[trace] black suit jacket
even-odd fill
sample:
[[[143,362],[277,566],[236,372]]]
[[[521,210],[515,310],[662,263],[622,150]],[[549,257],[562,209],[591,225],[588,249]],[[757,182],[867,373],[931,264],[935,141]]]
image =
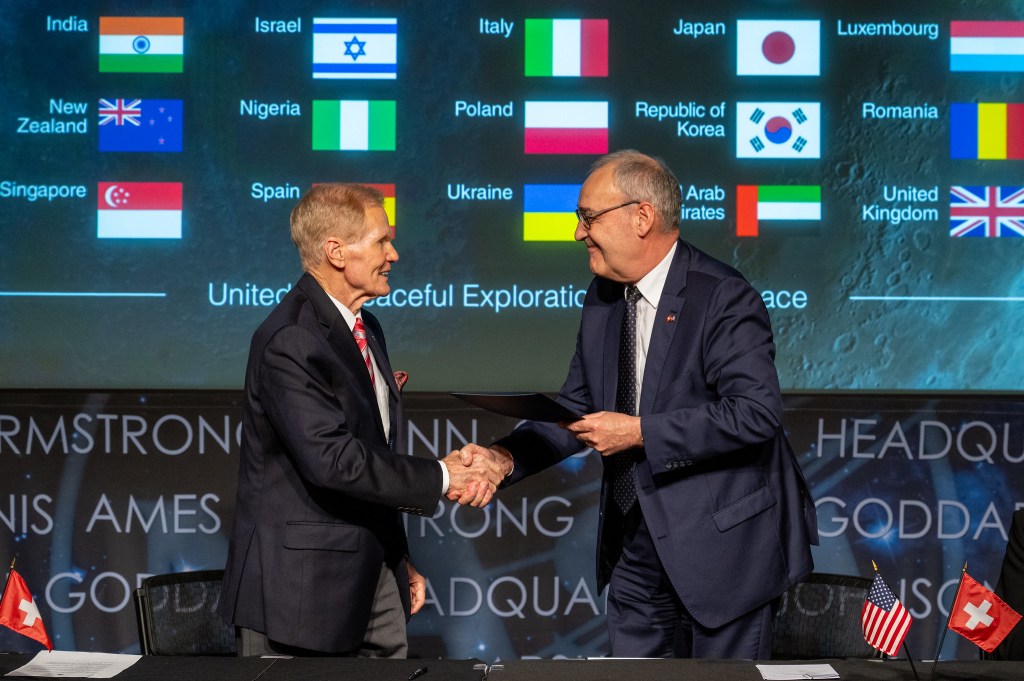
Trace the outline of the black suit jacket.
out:
[[[782,405],[769,318],[760,296],[737,271],[679,240],[658,307],[647,356],[639,406],[645,447],[636,469],[639,503],[671,583],[690,613],[705,627],[718,627],[769,602],[812,571],[810,543],[817,543],[816,515],[811,496],[781,426]],[[574,357],[557,400],[580,413],[614,411],[620,329],[625,307],[623,285],[597,277],[587,291]],[[527,423],[501,441],[517,459],[511,482],[542,469],[580,450],[574,435],[551,424]],[[599,589],[606,583],[619,553],[621,537],[607,531],[611,466],[606,466],[601,498],[597,573]]]
[[[1024,614],[1024,509],[1018,509],[1013,515],[1006,552],[995,591],[1004,601],[1018,613]],[[1018,623],[997,648],[992,653],[992,659],[1001,660],[1024,660],[1024,621]]]
[[[368,311],[362,312],[371,351],[390,388],[391,444],[386,437],[367,369],[344,318],[314,278],[305,274],[253,334],[245,380],[244,415],[236,510],[219,610],[233,624],[262,632],[275,641],[318,651],[342,653],[352,650],[362,641],[382,563],[393,570],[408,613],[409,593],[406,563],[407,545],[400,512],[433,512],[441,496],[442,474],[436,461],[401,455],[393,447],[401,417],[399,391],[392,374],[380,325]]]

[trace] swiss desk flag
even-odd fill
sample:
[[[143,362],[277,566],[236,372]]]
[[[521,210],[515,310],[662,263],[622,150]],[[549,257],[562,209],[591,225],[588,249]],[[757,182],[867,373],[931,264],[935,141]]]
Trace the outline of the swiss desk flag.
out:
[[[952,607],[949,623],[950,629],[971,641],[990,654],[1003,640],[1020,620],[1021,616],[995,594],[977,582],[965,572]]]
[[[37,641],[46,646],[51,651],[53,647],[31,593],[20,575],[12,569],[9,576],[7,585],[0,602],[0,624]]]

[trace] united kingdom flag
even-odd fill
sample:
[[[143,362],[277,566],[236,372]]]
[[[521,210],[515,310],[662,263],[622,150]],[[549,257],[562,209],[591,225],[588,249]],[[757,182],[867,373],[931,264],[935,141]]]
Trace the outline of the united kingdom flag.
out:
[[[117,126],[128,124],[140,127],[142,114],[141,99],[137,99],[127,102],[123,99],[113,99],[115,100],[99,99],[99,125],[106,125],[112,122]]]
[[[950,191],[950,237],[1024,237],[1024,187],[1018,186],[1001,187],[989,186],[951,186]]]

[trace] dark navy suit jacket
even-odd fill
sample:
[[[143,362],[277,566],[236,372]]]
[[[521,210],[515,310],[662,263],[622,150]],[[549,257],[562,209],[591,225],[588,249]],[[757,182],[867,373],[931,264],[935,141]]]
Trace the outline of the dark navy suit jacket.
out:
[[[236,509],[219,611],[233,624],[266,633],[270,640],[324,652],[348,652],[362,641],[382,563],[393,569],[407,613],[409,608],[407,545],[400,512],[433,512],[441,496],[442,473],[436,461],[402,455],[392,446],[401,421],[399,391],[389,364],[381,326],[369,311],[362,312],[371,351],[390,388],[391,444],[387,441],[369,374],[348,325],[322,288],[309,274],[303,276],[253,335],[245,381],[243,433]]]
[[[644,440],[643,457],[636,469],[640,507],[672,584],[691,615],[705,627],[718,627],[771,601],[812,571],[810,544],[818,541],[813,501],[781,426],[782,402],[774,360],[774,346],[768,315],[760,296],[739,273],[680,239],[658,307],[642,381],[639,410]],[[614,411],[620,327],[625,306],[622,284],[596,277],[587,291],[575,354],[557,400],[580,413]],[[574,435],[552,424],[527,423],[499,442],[513,453],[516,463],[510,483],[550,466],[581,449]],[[602,490],[598,550],[598,586],[604,588],[619,549],[605,530],[610,488],[607,465]]]

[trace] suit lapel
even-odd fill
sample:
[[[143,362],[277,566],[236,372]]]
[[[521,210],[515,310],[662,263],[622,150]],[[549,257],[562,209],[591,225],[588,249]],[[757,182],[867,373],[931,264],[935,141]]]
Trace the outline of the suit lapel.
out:
[[[624,285],[618,284],[613,287],[615,298],[608,308],[607,322],[605,326],[604,359],[604,365],[606,369],[604,373],[603,390],[600,401],[595,405],[598,410],[615,411],[615,405],[618,377],[618,359],[621,331],[625,310]]]
[[[381,438],[384,436],[384,429],[376,399],[376,394],[364,361],[350,329],[338,309],[311,275],[305,274],[300,280],[298,285],[307,295],[315,307],[319,322],[325,329],[328,342],[338,355],[343,364],[349,368],[357,383],[357,390],[353,391],[368,397]],[[389,367],[385,370],[387,364],[386,355],[372,332],[367,328],[368,344],[381,371],[389,381],[389,386],[395,382]],[[379,326],[374,321],[371,328],[379,331]],[[397,386],[391,389],[397,392]],[[366,322],[364,314],[364,327]]]
[[[690,253],[684,242],[679,241],[668,273],[660,300],[658,304],[650,339],[641,390],[639,414],[647,414],[652,412],[661,379],[667,373],[663,370],[667,364],[668,352],[677,329],[685,299],[686,278],[689,267]]]

